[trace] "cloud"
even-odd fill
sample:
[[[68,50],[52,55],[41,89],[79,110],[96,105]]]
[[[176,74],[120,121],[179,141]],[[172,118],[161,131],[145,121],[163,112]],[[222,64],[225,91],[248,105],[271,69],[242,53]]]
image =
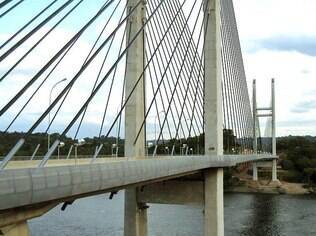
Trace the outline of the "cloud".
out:
[[[293,35],[304,36],[315,36],[316,32],[311,28],[311,22],[315,22],[315,17],[316,1],[308,0],[263,0],[233,0],[237,17],[237,21],[239,26],[239,31],[243,40],[252,40],[270,38],[281,35],[289,36]]]
[[[316,109],[316,100],[309,100],[311,101],[306,101],[298,103],[293,109],[292,107],[292,112],[297,113],[306,113],[312,110]]]
[[[264,49],[279,51],[293,51],[308,55],[309,56],[316,56],[316,37],[298,36],[294,37],[288,36],[276,36],[274,37],[255,41],[250,49],[250,51],[254,51]]]
[[[315,129],[316,125],[316,119],[309,119],[305,120],[306,119],[302,120],[292,120],[276,122],[279,127],[314,127]]]
[[[276,78],[276,101],[277,135],[281,136],[290,135],[306,135],[304,134],[316,135],[316,122],[310,119],[316,116],[316,109],[314,109],[314,105],[316,90],[316,31],[311,30],[311,22],[316,22],[316,17],[314,10],[316,7],[316,1],[304,0],[233,0],[234,4],[245,67],[246,74],[248,81],[248,85],[251,85],[252,79],[257,79],[258,106],[266,106],[270,104],[270,78]],[[251,89],[249,93],[251,97]]]

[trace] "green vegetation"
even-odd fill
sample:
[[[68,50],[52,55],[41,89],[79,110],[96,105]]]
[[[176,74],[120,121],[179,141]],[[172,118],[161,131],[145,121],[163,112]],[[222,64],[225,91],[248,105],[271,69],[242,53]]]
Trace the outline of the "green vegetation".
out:
[[[78,155],[91,155],[95,152],[95,148],[102,143],[103,147],[99,155],[112,155],[112,144],[116,144],[116,138],[112,137],[107,138],[101,137],[100,139],[95,137],[93,138],[85,138],[85,145],[81,146],[78,146]],[[37,156],[43,156],[47,151],[47,134],[41,133],[36,133],[31,135],[27,138],[25,143],[16,155],[16,159],[19,159],[19,156],[31,156],[35,149],[38,144],[40,144],[40,147],[37,153]],[[6,155],[23,134],[18,132],[8,133],[0,132],[0,156]],[[60,155],[65,156],[67,155],[71,145],[72,145],[78,141],[66,137],[61,140],[65,143],[65,147],[60,148]],[[124,150],[124,140],[119,139],[119,156],[123,156]],[[57,138],[59,134],[52,134],[50,140],[51,138],[51,145]],[[75,154],[73,150],[72,155]]]
[[[186,149],[189,154],[204,154],[204,134],[201,135],[184,139],[160,141],[157,150],[157,154],[164,155],[170,154],[174,145],[175,153],[179,154],[182,153],[184,154]],[[84,138],[86,144],[78,147],[78,154],[83,155],[92,155],[95,151],[96,146],[103,144],[103,147],[99,155],[112,155],[112,145],[117,143],[116,137],[110,137],[106,138],[102,136],[100,138],[96,137],[90,138]],[[31,156],[38,144],[40,144],[40,147],[37,153],[38,156],[43,156],[47,151],[47,134],[41,133],[36,133],[31,135],[27,138],[25,143],[16,155],[18,158],[22,156]],[[0,132],[0,156],[6,155],[23,134],[19,132],[8,133]],[[225,153],[237,152],[239,148],[235,140],[236,138],[231,130],[225,129],[223,130],[224,142],[224,149]],[[60,156],[67,156],[70,146],[79,141],[67,137],[62,139],[65,144],[64,148],[60,148]],[[124,139],[118,139],[118,156],[124,156]],[[148,154],[153,154],[155,147],[155,140],[148,141]],[[51,144],[58,138],[58,134],[51,134]]]
[[[280,156],[282,168],[287,171],[284,175],[284,180],[292,182],[303,182],[311,184],[316,184],[316,137],[304,136],[306,137],[288,136],[288,137],[277,138],[277,146],[278,152]]]

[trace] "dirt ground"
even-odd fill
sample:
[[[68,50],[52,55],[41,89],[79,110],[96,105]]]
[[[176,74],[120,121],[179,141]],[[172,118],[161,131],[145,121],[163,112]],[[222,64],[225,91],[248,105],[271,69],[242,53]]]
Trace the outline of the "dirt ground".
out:
[[[304,184],[300,183],[291,183],[283,181],[278,181],[274,182],[267,180],[253,181],[251,176],[245,172],[240,173],[235,173],[234,175],[235,181],[233,181],[233,185],[227,188],[227,192],[233,192],[252,193],[256,193],[279,194],[296,194],[294,195],[305,194],[316,193],[314,189],[308,188],[304,188]]]

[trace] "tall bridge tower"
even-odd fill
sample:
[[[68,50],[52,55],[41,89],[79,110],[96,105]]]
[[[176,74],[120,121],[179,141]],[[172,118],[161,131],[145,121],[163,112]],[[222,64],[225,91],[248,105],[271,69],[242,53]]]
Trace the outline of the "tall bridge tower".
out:
[[[205,18],[208,18],[208,23],[205,27],[205,45],[204,49],[205,59],[205,101],[204,106],[205,114],[205,154],[217,156],[223,154],[223,132],[222,128],[223,124],[222,111],[222,84],[221,42],[220,23],[221,25],[220,5],[220,0],[206,0],[204,8]],[[134,92],[126,107],[125,122],[125,153],[126,157],[138,157],[145,156],[145,133],[143,129],[135,144],[134,141],[141,124],[144,119],[145,107],[145,100],[144,69],[144,56],[145,27],[143,31],[129,49],[127,56],[126,87],[126,95],[131,92],[136,81],[141,77],[141,81]],[[223,183],[223,168],[205,170],[204,175],[204,217],[204,235],[209,236],[220,236],[224,235]],[[139,192],[137,188],[128,188],[125,194],[125,211],[124,236],[140,236],[147,235],[147,207],[144,203],[138,202],[138,194]],[[129,44],[129,38],[134,36],[143,26],[144,21],[146,21],[146,0],[137,6],[137,10],[128,18],[128,29],[126,34],[127,42]],[[128,8],[134,8],[137,4],[138,0],[128,0]],[[182,197],[187,198],[184,194]],[[179,195],[183,195],[180,191]]]
[[[145,111],[145,83],[144,78],[145,44],[145,29],[142,30],[140,34],[136,35],[142,28],[146,19],[146,2],[145,0],[138,4],[139,0],[127,0],[127,15],[130,14],[131,9],[136,8],[128,18],[126,35],[127,45],[130,45],[131,39],[137,36],[136,40],[132,42],[126,57],[126,74],[125,95],[132,94],[126,105],[125,114],[125,156],[129,158],[132,157],[145,157],[145,128],[141,126],[144,119]],[[124,236],[130,236],[147,235],[147,208],[137,201],[137,188],[127,188],[125,192],[125,205],[124,228]],[[138,139],[134,142],[139,129],[142,129]],[[133,88],[139,78],[140,80],[134,92],[133,93]]]

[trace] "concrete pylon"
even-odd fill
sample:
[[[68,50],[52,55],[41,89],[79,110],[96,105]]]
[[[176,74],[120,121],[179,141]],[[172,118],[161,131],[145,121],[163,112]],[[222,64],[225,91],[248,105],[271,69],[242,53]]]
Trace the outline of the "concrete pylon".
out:
[[[1,231],[2,235],[7,236],[29,236],[30,234],[29,228],[26,220],[21,222],[17,223],[13,225],[8,226],[1,229]]]
[[[271,119],[272,125],[272,155],[277,155],[276,150],[276,125],[275,106],[275,81],[276,80],[272,79],[271,84],[271,89],[272,107],[272,121]],[[272,162],[272,181],[277,182],[278,182],[277,175],[277,161],[275,158]]]
[[[144,78],[142,78],[133,94],[130,98],[125,109],[125,157],[145,157],[145,130],[144,127],[136,143],[134,141],[144,119],[145,99],[145,85]],[[137,189],[133,188],[125,190],[125,205],[124,228],[124,236],[147,236],[147,214],[146,207],[142,207],[137,200]],[[144,33],[141,33],[129,48],[127,55],[126,66],[126,83],[125,87],[126,95],[130,94],[139,77],[142,73],[144,68]],[[136,34],[142,27],[144,23],[146,15],[146,1],[142,1],[133,12],[127,21],[127,33],[126,31],[127,46]],[[127,3],[128,15],[138,3],[138,0],[128,0]]]
[[[205,13],[209,18],[205,38],[205,120],[205,155],[223,155],[223,135],[222,98],[221,88],[222,76],[221,49],[221,41],[220,26],[221,22],[220,17],[220,0],[207,0],[205,7]],[[205,184],[204,188],[205,200],[204,204],[205,209],[204,232],[205,236],[224,236],[224,217],[223,194],[223,169],[219,168],[220,169],[212,169],[205,171]]]
[[[261,117],[271,117],[272,137],[272,155],[276,156],[276,128],[275,107],[275,83],[274,79],[272,79],[271,84],[271,107],[258,108],[257,106],[256,93],[256,82],[254,79],[253,84],[253,149],[255,154],[258,154],[258,145],[257,141],[258,135],[257,136],[258,118]],[[277,161],[275,158],[272,162],[272,182],[276,182],[279,183],[278,179],[277,178]],[[258,179],[258,168],[256,163],[253,163],[253,180],[257,181]],[[257,112],[259,111],[267,111],[271,112],[267,114],[261,114]]]
[[[255,162],[252,163],[253,173],[253,181],[258,181],[258,170],[257,163]]]
[[[253,152],[254,154],[258,154],[258,148],[257,131],[257,108],[256,91],[256,80],[253,80],[253,100],[252,98],[253,106]],[[258,181],[258,172],[257,163],[254,162],[252,165],[253,171],[253,179],[254,181]]]

